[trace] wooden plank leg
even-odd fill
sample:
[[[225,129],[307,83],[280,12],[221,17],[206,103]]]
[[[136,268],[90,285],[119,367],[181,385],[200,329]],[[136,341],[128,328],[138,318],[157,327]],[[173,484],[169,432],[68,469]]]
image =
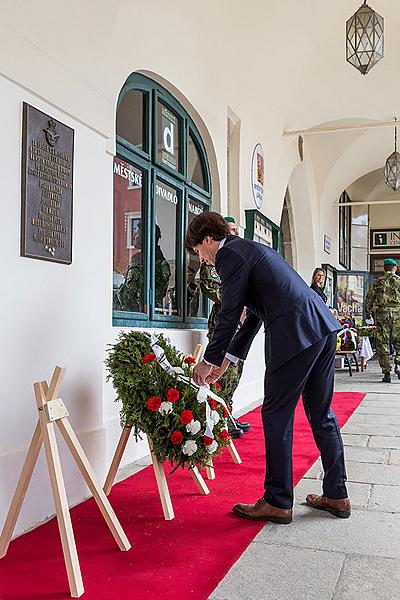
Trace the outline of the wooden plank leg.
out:
[[[215,472],[212,460],[211,458],[209,462],[210,463],[209,465],[205,467],[208,481],[209,480],[214,480],[215,478]]]
[[[211,492],[210,491],[208,487],[201,474],[196,466],[189,468],[189,471],[194,481],[197,488],[201,495],[207,495]]]
[[[231,441],[227,447],[230,454],[235,465],[236,464],[240,464],[243,462],[242,461],[238,452],[232,440]]]
[[[40,425],[38,421],[33,435],[16,488],[3,528],[0,538],[0,558],[5,557],[21,508],[22,504],[26,494],[42,443],[42,438]]]
[[[36,401],[39,411],[40,426],[43,439],[53,495],[65,562],[71,595],[73,597],[79,597],[84,593],[84,589],[69,510],[67,498],[63,479],[61,465],[56,442],[54,426],[53,423],[47,423],[45,414],[43,408],[46,401],[44,391],[40,383],[36,382],[34,386]],[[53,388],[57,388],[56,381]]]
[[[154,451],[154,447],[151,439],[148,437],[149,446],[155,475],[161,502],[165,520],[170,520],[174,519],[174,513],[171,500],[167,483],[165,473],[163,466],[161,462],[156,455]]]
[[[131,546],[111,506],[102,488],[97,484],[93,470],[82,448],[76,435],[67,419],[58,419],[56,422],[70,451],[74,458],[80,471],[94,498],[110,530],[121,551],[125,551],[130,550]]]
[[[128,441],[131,433],[132,427],[124,427],[121,434],[110,468],[108,472],[104,486],[104,493],[108,496],[114,483],[115,479],[117,473]]]

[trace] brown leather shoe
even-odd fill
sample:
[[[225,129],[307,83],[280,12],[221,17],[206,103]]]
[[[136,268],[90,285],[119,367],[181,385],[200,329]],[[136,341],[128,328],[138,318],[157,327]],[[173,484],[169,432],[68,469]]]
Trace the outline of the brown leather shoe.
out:
[[[284,509],[271,506],[262,496],[255,504],[237,504],[233,506],[233,512],[241,517],[253,520],[264,520],[281,524],[288,524],[292,522],[292,509]]]
[[[337,499],[331,499],[322,495],[310,494],[306,498],[307,504],[314,508],[330,512],[333,515],[340,518],[346,518],[350,517],[351,511],[351,506],[349,498]]]

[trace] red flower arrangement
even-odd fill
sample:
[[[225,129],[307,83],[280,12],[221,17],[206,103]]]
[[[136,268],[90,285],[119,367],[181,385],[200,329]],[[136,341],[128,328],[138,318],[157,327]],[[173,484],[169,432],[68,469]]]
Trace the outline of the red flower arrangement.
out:
[[[180,397],[180,393],[177,389],[173,388],[171,388],[167,391],[166,396],[168,401],[172,403],[176,402]]]
[[[180,418],[180,422],[185,425],[189,424],[193,419],[193,414],[191,410],[185,410],[181,413]]]
[[[214,388],[216,392],[219,392],[221,389],[221,384],[220,386],[219,382],[215,382],[214,384]]]
[[[220,439],[224,442],[226,442],[230,439],[230,435],[226,429],[222,429],[219,434]]]
[[[151,411],[155,412],[156,411],[160,408],[162,402],[161,398],[160,398],[156,396],[151,396],[153,397],[149,398],[147,404],[147,408]]]
[[[154,353],[150,353],[145,355],[144,354],[143,361],[146,364],[153,362],[156,358],[156,356]]]
[[[183,440],[183,436],[182,432],[178,431],[176,431],[172,433],[171,437],[171,441],[173,445],[177,445],[176,446],[181,444]]]
[[[208,398],[209,406],[198,398],[198,390],[189,384],[180,374],[189,376],[192,366],[196,361],[192,355],[185,356],[178,352],[161,334],[157,338],[176,374],[164,370],[157,360],[157,355],[153,350],[149,334],[136,331],[120,334],[120,339],[109,351],[106,365],[122,405],[121,414],[121,422],[126,426],[132,426],[146,433],[151,437],[156,455],[163,462],[168,460],[171,465],[180,467],[196,465],[200,467],[206,465],[230,442],[223,407],[218,401]],[[215,423],[211,437],[206,437],[208,408],[219,413],[220,419]],[[225,430],[220,437],[221,430]]]
[[[190,355],[186,357],[185,358],[183,361],[184,364],[194,364],[196,363],[196,359],[191,355]]]

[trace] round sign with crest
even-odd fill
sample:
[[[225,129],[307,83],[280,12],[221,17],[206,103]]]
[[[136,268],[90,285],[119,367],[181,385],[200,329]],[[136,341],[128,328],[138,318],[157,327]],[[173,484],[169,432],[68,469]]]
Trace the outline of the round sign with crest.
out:
[[[260,209],[262,205],[263,201],[264,191],[264,155],[262,146],[259,142],[255,147],[253,151],[251,173],[251,180],[253,197],[257,208]]]

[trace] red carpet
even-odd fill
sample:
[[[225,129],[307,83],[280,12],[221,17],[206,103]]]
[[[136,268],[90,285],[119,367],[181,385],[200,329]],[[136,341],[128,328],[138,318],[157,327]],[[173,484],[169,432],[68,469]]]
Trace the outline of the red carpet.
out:
[[[235,516],[229,511],[235,502],[252,502],[262,495],[264,472],[264,448],[260,409],[256,409],[245,417],[254,425],[252,431],[236,443],[244,464],[238,466],[233,464],[227,451],[215,463],[217,480],[209,482],[211,494],[205,497],[198,495],[188,472],[177,471],[168,479],[176,520],[164,522],[152,467],[146,469],[115,486],[110,496],[111,502],[133,547],[129,552],[120,552],[106,526],[93,500],[89,500],[71,510],[74,529],[85,589],[84,600],[136,599],[169,600],[206,599],[263,526],[263,523],[247,521]],[[0,600],[62,600],[70,598],[56,520],[47,523],[13,541],[6,557],[0,560]],[[296,415],[294,453],[294,482],[298,481],[319,456],[300,403]],[[335,393],[333,406],[341,426],[346,422],[364,397],[361,393]]]

